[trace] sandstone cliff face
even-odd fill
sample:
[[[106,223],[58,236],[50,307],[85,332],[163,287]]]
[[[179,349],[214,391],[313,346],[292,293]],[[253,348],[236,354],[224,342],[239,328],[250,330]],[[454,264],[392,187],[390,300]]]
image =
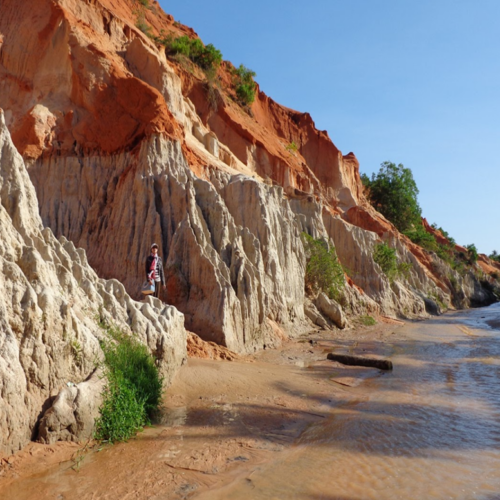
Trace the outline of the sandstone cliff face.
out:
[[[354,154],[343,155],[324,132],[316,129],[310,116],[281,106],[260,91],[248,114],[231,97],[229,64],[224,63],[218,74],[217,107],[210,104],[202,71],[168,60],[163,49],[136,28],[138,3],[132,0],[28,0],[20,4],[13,0],[3,0],[0,21],[0,97],[15,144],[27,160],[29,174],[36,189],[43,224],[86,250],[90,263],[102,278],[116,278],[134,298],[144,277],[144,263],[151,242],[159,242],[167,279],[166,300],[184,313],[187,327],[207,340],[214,341],[240,353],[278,342],[277,322],[291,333],[301,331],[309,325],[304,313],[304,252],[300,239],[301,231],[333,241],[349,275],[343,306],[350,314],[377,313],[415,318],[424,315],[429,296],[444,303],[466,304],[471,293],[480,296],[474,286],[452,285],[442,264],[404,237],[364,200],[358,163]],[[399,261],[413,264],[408,276],[390,283],[373,259],[374,246],[384,240],[397,249]],[[195,34],[192,30],[176,23],[153,3],[141,12],[154,33]]]
[[[14,142],[24,157],[35,158],[47,151],[81,152],[98,149],[109,154],[132,146],[144,137],[156,131],[177,137],[180,133],[164,100],[157,90],[132,75],[121,57],[115,55],[137,30],[132,21],[133,2],[122,14],[129,12],[130,18],[113,15],[104,7],[106,2],[84,2],[76,0],[50,0],[19,2],[15,0],[4,0],[2,4],[0,62],[0,106],[5,110],[7,123],[12,132]]]
[[[4,113],[0,112],[0,452],[10,453],[19,449],[31,439],[37,437],[39,419],[50,406],[53,398],[69,381],[77,386],[70,388],[74,396],[64,412],[52,411],[50,419],[45,419],[42,437],[49,442],[59,439],[79,439],[90,436],[98,407],[99,390],[94,390],[87,396],[89,383],[79,384],[94,375],[97,360],[103,358],[99,343],[105,334],[98,324],[96,316],[115,323],[127,331],[133,331],[150,349],[156,358],[168,385],[186,356],[186,335],[183,316],[174,307],[165,305],[153,298],[141,304],[132,300],[118,280],[101,280],[88,264],[85,252],[63,237],[57,240],[49,228],[44,228],[38,212],[37,198],[22,159],[12,143],[4,119]]]
[[[37,98],[37,112],[53,116],[50,122],[58,144],[50,141],[28,169],[37,191],[43,223],[88,251],[89,260],[101,276],[118,278],[134,294],[144,275],[142,267],[151,241],[160,241],[167,266],[169,300],[185,313],[188,327],[207,340],[213,340],[240,352],[272,343],[267,319],[298,328],[303,319],[303,295],[304,257],[299,237],[301,210],[290,211],[285,198],[295,199],[306,192],[342,213],[362,201],[357,162],[353,154],[343,156],[324,133],[316,130],[310,116],[284,108],[261,93],[253,107],[253,119],[241,111],[236,103],[224,96],[216,113],[208,110],[202,82],[184,75],[179,67],[172,68],[165,55],[135,29],[126,13],[107,10],[103,2],[92,8],[66,0],[50,5],[56,19],[70,31],[67,36],[57,36],[56,23],[36,24],[60,51],[71,55],[67,73],[72,75],[70,88],[58,86],[61,98],[49,102],[45,95]],[[126,111],[140,121],[140,136],[115,135],[114,128],[106,121],[97,128],[100,142],[72,132],[73,148],[66,148],[61,138],[70,131],[57,116],[69,108],[86,109],[72,118],[75,130],[93,130],[101,112],[100,88],[117,88],[114,76],[119,69],[130,102],[108,94],[106,111],[121,128],[121,110],[108,111],[109,106],[132,106],[136,102],[160,102],[152,115],[138,117],[133,110]],[[321,210],[315,214],[316,236],[332,238],[342,246],[352,233],[341,224],[335,234],[325,231]],[[21,127],[22,117],[34,114],[30,104],[10,109],[13,129]],[[377,272],[373,278],[379,285],[367,287],[367,294],[381,302],[383,282]],[[146,123],[172,123],[171,133],[157,135]],[[353,249],[363,246],[360,230],[344,253],[348,261]],[[402,313],[403,308],[391,307],[394,296],[387,292],[383,312]],[[104,33],[97,14],[110,17],[115,29]],[[11,62],[5,68],[19,78],[32,78]],[[282,191],[251,179],[269,178],[283,187]],[[362,253],[369,271],[373,271],[369,245]],[[362,267],[353,279],[362,289],[365,284]],[[85,29],[72,21],[80,15],[88,25]],[[12,44],[16,34],[7,29],[6,42]],[[295,154],[285,148],[292,141],[299,146]],[[140,84],[148,88],[146,93],[135,86]],[[83,77],[90,83],[80,89]],[[418,306],[405,309],[419,313]],[[246,175],[233,180],[238,171]],[[19,140],[19,149],[29,147]],[[129,151],[141,136],[142,142]]]
[[[116,277],[129,290],[137,293],[145,276],[144,264],[151,242],[157,242],[164,257],[167,286],[166,299],[184,312],[187,327],[207,340],[215,341],[239,353],[274,343],[268,319],[301,329],[305,259],[298,227],[281,188],[268,186],[241,174],[235,175],[214,171],[210,182],[194,176],[183,157],[180,144],[155,135],[134,152],[106,157],[85,157],[79,160],[65,157],[40,160],[29,170],[38,190],[42,220],[58,235],[65,235],[88,252],[89,260],[102,277]],[[58,180],[50,183],[43,182],[48,177]],[[99,178],[99,187],[92,182],[93,178]]]

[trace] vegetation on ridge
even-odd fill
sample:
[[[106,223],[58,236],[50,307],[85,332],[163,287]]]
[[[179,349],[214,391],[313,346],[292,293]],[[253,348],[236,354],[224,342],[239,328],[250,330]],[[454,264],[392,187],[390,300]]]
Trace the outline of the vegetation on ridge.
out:
[[[432,223],[432,228],[442,234],[445,242],[438,241],[434,235],[426,230],[422,222],[422,214],[417,198],[419,191],[410,169],[406,168],[401,164],[397,165],[391,162],[385,162],[381,164],[378,174],[373,173],[371,179],[365,174],[360,175],[366,190],[367,198],[374,208],[395,225],[397,229],[415,243],[427,251],[436,253],[439,258],[446,262],[456,271],[462,274],[466,271],[467,266],[472,266],[478,261],[478,254],[476,246],[472,244],[465,246],[467,252],[458,252],[455,248],[456,242],[445,230]],[[398,273],[395,257],[391,257],[389,248],[378,247],[375,251],[378,259],[383,263],[382,268],[391,281]]]
[[[500,262],[500,254],[498,254],[496,250],[493,250],[493,251],[489,256],[490,259],[497,262]]]
[[[147,23],[145,19],[145,17],[144,10],[140,10],[136,12],[136,27],[141,31],[147,36],[150,38],[154,37],[153,36],[152,30],[151,28]]]
[[[166,36],[162,35],[155,38],[156,42],[162,44],[165,48],[166,53],[172,57],[188,59],[202,69],[205,73],[208,84],[208,95],[210,103],[212,107],[216,106],[216,100],[214,93],[215,77],[223,59],[222,53],[211,44],[205,46],[201,40],[197,38],[192,39],[185,35],[174,38],[172,35]],[[242,65],[232,70],[232,82],[238,102],[244,106],[249,106],[255,99],[256,84],[254,80],[256,73]]]
[[[242,64],[240,66],[233,70],[233,82],[238,100],[244,105],[249,105],[253,103],[255,99],[256,85],[254,78],[257,74]]]
[[[215,74],[222,61],[222,53],[211,44],[205,46],[201,40],[197,38],[192,39],[185,35],[175,38],[171,36],[157,38],[158,42],[165,46],[166,54],[184,56],[190,60],[206,72]]]

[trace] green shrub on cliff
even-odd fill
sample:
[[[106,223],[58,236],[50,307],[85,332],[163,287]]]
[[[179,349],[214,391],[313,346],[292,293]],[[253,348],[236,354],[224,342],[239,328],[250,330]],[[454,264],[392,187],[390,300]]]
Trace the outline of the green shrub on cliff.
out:
[[[476,247],[475,244],[470,244],[465,246],[465,249],[466,247],[468,253],[467,254],[468,260],[471,265],[476,263],[478,259],[478,252]]]
[[[391,248],[385,243],[375,245],[373,256],[374,261],[378,264],[384,273],[391,282],[397,275],[397,262],[396,253],[395,249]]]
[[[420,221],[411,228],[403,233],[410,238],[410,240],[428,251],[432,251],[437,252],[438,246],[439,246],[433,234],[427,232],[424,227]]]
[[[339,261],[334,247],[329,245],[325,240],[319,239],[315,239],[306,233],[302,233],[302,239],[306,253],[307,262],[306,263],[305,288],[308,293],[316,293],[323,290],[331,299],[339,299],[345,286],[345,280],[344,271]]]
[[[368,315],[363,315],[359,317],[358,320],[362,325],[367,326],[372,326],[378,323],[377,322],[372,316]]]
[[[194,62],[203,69],[208,71],[219,67],[222,61],[222,53],[211,44],[204,46],[200,40],[196,38],[195,42],[198,42],[192,46],[191,57]]]
[[[235,87],[236,96],[242,105],[249,105],[253,103],[255,99],[256,84],[254,80],[256,73],[241,64],[239,67],[233,70],[233,83]]]
[[[498,254],[496,250],[493,250],[493,251],[489,256],[490,259],[497,262],[500,262],[500,254]]]
[[[375,245],[373,256],[374,261],[378,264],[391,283],[398,277],[405,277],[407,278],[412,267],[411,263],[397,263],[396,250],[390,247],[385,243]]]
[[[100,416],[96,422],[96,429],[95,436],[97,440],[112,442],[127,440],[144,426],[150,423],[150,419],[161,403],[162,387],[163,381],[153,358],[146,347],[133,337],[126,335],[114,326],[105,328],[110,339],[100,342],[105,358],[104,365],[107,382],[103,395],[103,403],[100,409]]]
[[[191,39],[187,36],[181,36],[176,38],[164,37],[156,40],[164,45],[167,53],[171,55],[180,55],[184,56],[192,61],[206,72],[215,73],[222,62],[222,53],[211,44],[205,46],[199,38]]]

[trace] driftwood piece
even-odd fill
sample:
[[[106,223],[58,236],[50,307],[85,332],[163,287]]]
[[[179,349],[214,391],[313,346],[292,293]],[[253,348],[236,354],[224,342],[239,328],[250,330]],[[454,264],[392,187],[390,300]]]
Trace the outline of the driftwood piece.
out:
[[[346,365],[355,366],[374,367],[383,370],[393,370],[393,365],[390,360],[383,359],[369,358],[360,356],[346,355],[340,354],[330,353],[327,355],[327,359],[339,362]]]

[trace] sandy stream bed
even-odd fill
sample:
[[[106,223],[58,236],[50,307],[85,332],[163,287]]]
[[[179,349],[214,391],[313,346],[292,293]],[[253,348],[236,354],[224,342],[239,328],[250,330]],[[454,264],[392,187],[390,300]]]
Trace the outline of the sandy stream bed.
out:
[[[367,377],[384,376],[378,369],[347,367],[325,359],[329,351],[362,354],[382,352],[384,344],[396,339],[402,322],[384,321],[370,327],[359,326],[343,331],[312,331],[302,338],[286,341],[279,349],[267,350],[231,361],[217,361],[192,358],[182,367],[173,384],[166,392],[164,400],[165,408],[160,422],[126,443],[100,447],[92,443],[58,443],[54,445],[31,443],[23,450],[0,461],[0,499],[5,500],[46,499],[69,500],[105,499],[109,500],[140,499],[171,499],[194,498],[204,491],[217,489],[238,478],[246,477],[249,482],[253,472],[276,460],[293,447],[295,441],[308,426],[331,415],[335,407],[365,398],[362,382]]]

